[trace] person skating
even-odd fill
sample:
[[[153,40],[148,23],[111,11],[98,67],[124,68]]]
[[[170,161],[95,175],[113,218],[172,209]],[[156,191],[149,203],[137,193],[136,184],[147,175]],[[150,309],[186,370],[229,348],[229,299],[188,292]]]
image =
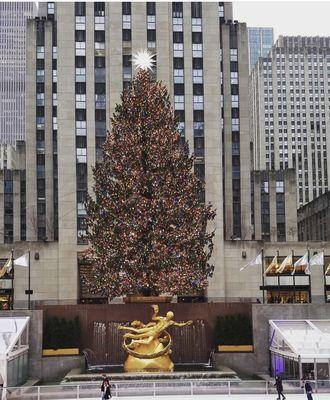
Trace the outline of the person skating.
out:
[[[312,387],[309,381],[303,381],[303,386],[301,386],[305,388],[305,391],[307,396],[307,400],[313,400],[313,399],[312,395],[313,391]]]
[[[112,395],[111,394],[111,386],[108,378],[104,374],[103,379],[101,386],[102,397],[101,398],[102,400],[106,400],[111,399]]]
[[[283,393],[283,387],[282,378],[280,376],[276,376],[275,382],[274,387],[275,385],[278,395],[278,400],[281,400],[281,395],[283,400],[285,399],[285,397]]]

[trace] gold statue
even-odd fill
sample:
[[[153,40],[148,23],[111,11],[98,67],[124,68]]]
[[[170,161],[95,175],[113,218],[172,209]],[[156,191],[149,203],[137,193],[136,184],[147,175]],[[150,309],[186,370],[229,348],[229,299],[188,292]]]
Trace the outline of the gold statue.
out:
[[[118,329],[130,331],[123,335],[123,347],[129,354],[127,359],[124,364],[124,370],[127,372],[148,372],[152,371],[157,372],[163,371],[164,372],[173,371],[174,365],[170,358],[172,340],[170,334],[165,330],[171,326],[178,326],[180,327],[190,325],[192,321],[181,323],[175,322],[173,319],[174,315],[172,311],[167,312],[166,317],[158,316],[159,309],[158,305],[152,305],[153,311],[152,321],[146,324],[136,320],[131,323],[131,326],[119,326]]]

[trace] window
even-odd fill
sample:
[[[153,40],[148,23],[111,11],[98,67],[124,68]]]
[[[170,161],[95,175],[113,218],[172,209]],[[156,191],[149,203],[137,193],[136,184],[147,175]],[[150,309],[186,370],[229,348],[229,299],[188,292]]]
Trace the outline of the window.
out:
[[[174,96],[174,108],[177,110],[183,110],[184,108],[184,96],[178,95],[180,96]]]
[[[37,46],[37,59],[44,59],[44,46]]]
[[[231,96],[232,100],[232,108],[238,108],[239,104],[239,96],[237,95],[233,95]]]
[[[183,19],[181,18],[173,18],[173,32],[183,32]]]
[[[183,43],[173,43],[173,53],[174,57],[181,57],[179,58],[183,57]]]
[[[103,2],[95,2],[94,5],[94,15],[97,16],[104,17],[105,13],[105,3]]]
[[[104,16],[100,17],[101,16],[96,16],[94,20],[94,27],[95,31],[101,31],[105,30],[105,20]]]
[[[131,2],[123,2],[122,5],[122,14],[125,15],[130,15],[131,13]]]
[[[233,118],[232,121],[232,131],[235,132],[239,131],[239,119],[237,118]]]
[[[77,120],[76,123],[76,135],[81,135],[85,136],[86,134],[86,120],[80,120],[82,121]]]
[[[76,56],[85,56],[85,52],[86,44],[85,42],[76,42],[75,44],[76,52]]]
[[[86,82],[86,69],[84,68],[76,68],[76,74],[75,79],[76,77],[76,82]]]
[[[203,47],[201,43],[193,43],[192,48],[193,52],[191,53],[193,53],[193,57],[196,58],[202,58],[203,56],[202,51],[202,47]]]
[[[86,17],[84,16],[76,16],[75,19],[75,30],[81,31],[79,30],[85,30],[86,26]]]
[[[231,84],[238,84],[238,72],[232,72],[230,73],[231,75]]]
[[[155,15],[147,15],[147,29],[150,30],[155,30],[156,28],[156,19]]]
[[[183,6],[182,2],[173,2],[172,5],[172,14],[173,18],[182,18],[183,16]]]
[[[55,5],[52,1],[51,3],[48,3],[47,6],[47,13],[51,15],[53,15],[55,12]]]
[[[122,23],[122,27],[125,31],[125,29],[129,29],[130,31],[131,27],[131,15],[123,15],[122,20],[123,21]]]
[[[191,14],[192,18],[202,18],[202,2],[192,2],[191,5]]]
[[[202,32],[202,22],[201,18],[192,18],[192,32]]]
[[[230,49],[230,61],[238,61],[238,50],[236,49]]]
[[[74,3],[75,7],[75,15],[78,16],[82,16],[86,15],[86,3],[84,2],[76,2]]]
[[[76,149],[77,159],[77,163],[87,163],[87,149],[85,148],[78,148]]]
[[[182,69],[174,69],[174,83],[177,84],[184,83],[184,70]]]
[[[262,184],[261,189],[262,193],[267,193],[268,195],[269,191],[269,183],[268,181],[264,181]]]
[[[75,41],[78,42],[85,42],[86,40],[86,31],[84,30],[76,30],[75,33]]]
[[[203,96],[193,96],[193,108],[197,110],[202,110],[203,108]]]
[[[276,193],[284,193],[284,182],[282,181],[276,181]]]
[[[224,7],[223,3],[219,3],[218,13],[219,17],[220,18],[224,18]]]

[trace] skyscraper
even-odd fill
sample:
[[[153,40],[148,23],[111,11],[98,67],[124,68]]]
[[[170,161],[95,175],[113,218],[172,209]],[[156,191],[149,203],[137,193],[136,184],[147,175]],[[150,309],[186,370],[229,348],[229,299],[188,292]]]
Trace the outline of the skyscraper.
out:
[[[327,161],[327,148],[330,138],[330,121],[328,112],[330,104],[330,76],[328,72],[330,64],[330,37],[279,37],[269,56],[260,59],[251,74],[250,81],[251,129],[254,145],[254,169],[281,169],[294,168],[296,172],[297,188],[297,206],[303,205],[328,190],[329,163]]]
[[[15,144],[16,140],[20,140],[25,139],[25,82],[26,60],[26,27],[28,18],[33,18],[36,14],[36,2],[0,2],[0,102],[0,144]]]
[[[26,162],[25,171],[13,171],[0,176],[0,182],[8,191],[4,216],[9,234],[0,234],[0,241],[26,240],[32,242],[47,243],[52,255],[47,265],[56,285],[49,296],[66,302],[88,297],[81,285],[81,271],[86,268],[80,263],[80,254],[87,246],[84,236],[85,199],[93,184],[91,168],[102,156],[102,145],[111,126],[110,120],[123,88],[128,85],[134,72],[131,61],[132,55],[145,48],[156,54],[155,76],[169,87],[182,138],[188,139],[190,150],[196,154],[194,170],[205,182],[204,201],[212,203],[217,210],[213,256],[215,267],[214,276],[208,295],[220,298],[225,296],[224,257],[224,239],[251,239],[250,151],[248,89],[248,42],[246,25],[233,21],[231,4],[210,2],[49,2],[39,4],[39,17],[28,23],[27,69]]]
[[[274,35],[273,28],[252,27],[248,27],[249,54],[249,66],[250,70],[252,70],[260,57],[266,57],[271,49],[274,43]]]

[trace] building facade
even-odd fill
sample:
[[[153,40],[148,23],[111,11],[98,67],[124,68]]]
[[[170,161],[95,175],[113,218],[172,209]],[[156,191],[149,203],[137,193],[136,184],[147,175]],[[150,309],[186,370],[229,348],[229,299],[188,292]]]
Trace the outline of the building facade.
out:
[[[131,56],[145,47],[157,55],[155,74],[169,89],[182,136],[188,141],[191,151],[196,154],[195,171],[205,182],[204,198],[218,210],[214,226],[215,230],[213,260],[215,271],[208,293],[210,297],[225,299],[224,239],[251,239],[250,152],[245,151],[249,146],[248,71],[248,42],[246,25],[233,22],[231,3],[175,2],[127,2],[119,3],[95,2],[39,3],[39,17],[28,22],[27,71],[26,139],[24,154],[17,159],[25,161],[25,167],[18,173],[4,171],[2,199],[8,198],[10,207],[4,208],[4,220],[8,221],[7,230],[10,234],[0,236],[0,241],[17,245],[21,249],[34,243],[41,248],[48,246],[52,249],[53,259],[46,268],[55,283],[56,302],[76,302],[80,295],[79,255],[87,246],[84,236],[85,199],[93,184],[92,166],[103,157],[101,147],[111,126],[110,120],[123,89],[129,82],[134,72],[131,63]],[[34,298],[54,298],[41,289],[41,293]]]
[[[1,61],[0,66],[0,145],[14,145],[17,140],[25,140],[25,87],[26,65],[26,27],[28,19],[36,16],[36,2],[0,2],[0,57]]]
[[[313,241],[317,240],[324,241],[330,241],[330,230],[328,226],[330,222],[330,192],[326,192],[312,201],[298,209],[298,235],[299,241]]]
[[[274,43],[274,33],[273,28],[252,27],[248,27],[249,54],[249,66],[250,70],[252,70],[260,57],[266,57],[271,49]]]
[[[297,222],[296,199],[296,187],[295,172],[292,168],[287,170],[281,170],[273,171],[269,170],[257,171],[252,171],[252,214],[253,240],[262,240],[266,242],[274,242],[297,241]]]
[[[312,200],[328,190],[329,166],[327,160],[327,148],[330,138],[330,117],[328,112],[330,103],[330,75],[328,71],[330,64],[330,37],[280,37],[272,49],[268,57],[261,58],[251,73],[250,80],[250,123],[253,140],[254,164],[254,169],[285,169],[292,168],[296,170],[297,190],[297,203],[298,207]]]

